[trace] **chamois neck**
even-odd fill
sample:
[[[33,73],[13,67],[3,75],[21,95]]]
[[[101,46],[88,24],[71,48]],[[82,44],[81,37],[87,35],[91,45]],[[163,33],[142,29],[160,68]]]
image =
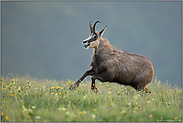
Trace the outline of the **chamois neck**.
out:
[[[102,39],[99,40],[99,45],[98,49],[94,49],[95,54],[96,53],[104,51],[106,52],[107,51],[112,52],[110,51],[114,48],[112,46],[107,39],[100,38]]]

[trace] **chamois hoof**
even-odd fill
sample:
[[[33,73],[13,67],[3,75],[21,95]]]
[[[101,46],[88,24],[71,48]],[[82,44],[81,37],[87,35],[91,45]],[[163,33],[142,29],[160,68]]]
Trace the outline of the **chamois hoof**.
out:
[[[72,85],[68,88],[71,90],[75,90],[76,89],[76,85]]]
[[[91,87],[91,91],[92,90],[96,93],[98,93],[98,88],[94,86],[95,87]]]
[[[147,93],[151,93],[152,92],[147,89],[143,90]]]

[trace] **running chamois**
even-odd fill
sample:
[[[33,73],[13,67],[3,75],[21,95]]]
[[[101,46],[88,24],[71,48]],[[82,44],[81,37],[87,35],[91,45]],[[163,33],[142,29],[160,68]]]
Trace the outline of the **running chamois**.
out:
[[[151,93],[146,87],[146,85],[150,83],[153,79],[154,74],[154,70],[151,62],[145,57],[141,55],[129,53],[123,50],[119,50],[115,48],[112,47],[112,46],[107,39],[102,38],[102,36],[106,28],[106,26],[105,25],[104,29],[99,32],[95,31],[95,27],[97,23],[100,23],[100,21],[96,21],[93,27],[92,24],[92,19],[89,23],[91,32],[88,38],[84,40],[83,39],[84,48],[86,49],[91,48],[95,49],[93,51],[92,61],[90,65],[92,68],[84,73],[82,77],[69,88],[73,88],[75,86],[79,87],[79,85],[86,76],[92,76],[91,78],[92,82],[91,87],[92,90],[98,91],[96,86],[95,85],[95,80],[97,79],[102,82],[110,82],[117,83],[130,86],[134,88],[139,91],[142,90],[146,92],[147,93]]]

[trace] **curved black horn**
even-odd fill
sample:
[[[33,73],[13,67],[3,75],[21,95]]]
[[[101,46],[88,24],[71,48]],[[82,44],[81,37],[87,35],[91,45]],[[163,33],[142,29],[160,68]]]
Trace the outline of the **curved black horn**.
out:
[[[90,26],[90,30],[92,34],[93,32],[93,28],[91,22],[92,22],[94,21],[90,20],[89,24]]]
[[[98,22],[101,23],[100,21],[96,21],[93,27],[93,31],[95,34],[95,27]]]

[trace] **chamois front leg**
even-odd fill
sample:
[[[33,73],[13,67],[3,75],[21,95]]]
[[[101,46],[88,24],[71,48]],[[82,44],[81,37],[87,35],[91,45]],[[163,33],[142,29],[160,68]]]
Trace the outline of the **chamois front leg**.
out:
[[[73,87],[77,86],[78,87],[81,82],[85,77],[90,75],[90,76],[94,74],[94,73],[93,69],[86,71],[80,79],[72,85],[71,86],[69,89],[73,89]]]

